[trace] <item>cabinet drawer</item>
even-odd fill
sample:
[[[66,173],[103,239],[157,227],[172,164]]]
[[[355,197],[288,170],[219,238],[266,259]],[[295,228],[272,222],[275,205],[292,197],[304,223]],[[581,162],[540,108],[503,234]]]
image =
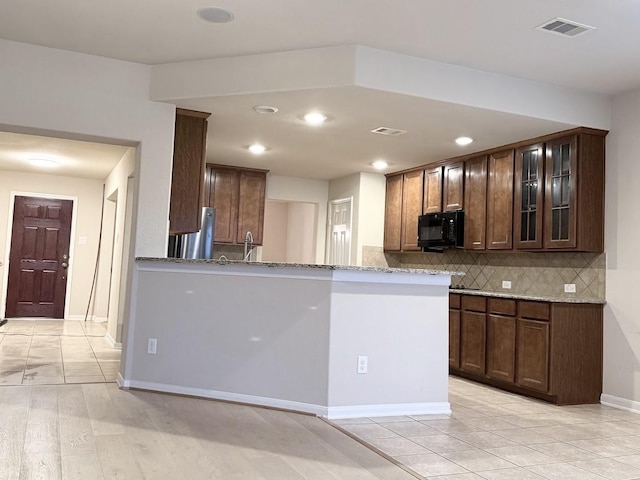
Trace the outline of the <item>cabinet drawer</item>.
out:
[[[486,298],[478,296],[462,295],[462,309],[465,310],[481,312],[486,312]]]
[[[514,300],[498,298],[489,298],[487,304],[488,312],[510,316],[516,316],[516,301]]]
[[[461,298],[460,300],[461,295],[457,294],[450,294],[449,297],[449,308],[452,309],[460,309],[461,305]]]
[[[518,301],[518,316],[522,318],[527,318],[541,320],[549,320],[550,316],[550,307],[549,303],[542,302],[526,301]]]

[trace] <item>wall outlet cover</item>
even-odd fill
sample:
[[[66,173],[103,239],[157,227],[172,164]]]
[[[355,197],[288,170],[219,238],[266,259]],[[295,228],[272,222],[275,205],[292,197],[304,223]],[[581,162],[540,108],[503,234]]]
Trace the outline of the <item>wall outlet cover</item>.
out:
[[[368,357],[366,356],[358,356],[357,369],[357,373],[360,374],[364,374],[368,373]]]
[[[505,289],[511,289],[512,287],[511,281],[505,280],[506,281],[502,281],[502,288]]]
[[[564,284],[564,292],[567,293],[576,293],[576,285],[574,284]]]
[[[155,338],[149,338],[148,341],[148,349],[147,353],[150,354],[154,354],[154,356],[157,352],[157,339]]]

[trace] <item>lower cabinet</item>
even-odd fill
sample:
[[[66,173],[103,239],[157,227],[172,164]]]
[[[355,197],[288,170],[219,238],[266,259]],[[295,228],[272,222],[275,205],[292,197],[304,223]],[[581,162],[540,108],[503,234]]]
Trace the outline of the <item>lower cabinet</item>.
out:
[[[450,373],[462,376],[508,390],[536,397],[562,405],[571,404],[598,403],[602,390],[602,370],[603,308],[600,304],[582,303],[548,302],[500,298],[481,295],[451,294],[450,306],[449,355]]]

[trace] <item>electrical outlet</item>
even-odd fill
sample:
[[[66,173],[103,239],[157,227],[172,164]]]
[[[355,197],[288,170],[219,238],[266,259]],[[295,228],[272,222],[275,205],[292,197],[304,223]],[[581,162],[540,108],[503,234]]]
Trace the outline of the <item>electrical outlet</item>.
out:
[[[149,354],[153,354],[155,355],[157,351],[157,339],[155,338],[149,338],[148,341],[148,348],[147,353]]]
[[[576,285],[574,284],[564,284],[564,292],[567,293],[576,293]]]
[[[366,356],[358,356],[357,371],[358,374],[367,374],[368,372],[368,357]]]
[[[511,289],[512,287],[511,281],[505,280],[503,281],[502,282],[502,288],[505,289]]]

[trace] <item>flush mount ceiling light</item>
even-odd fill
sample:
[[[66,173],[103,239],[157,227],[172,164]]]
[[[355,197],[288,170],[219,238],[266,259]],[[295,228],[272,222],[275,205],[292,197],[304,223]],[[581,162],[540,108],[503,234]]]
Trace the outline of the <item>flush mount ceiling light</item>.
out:
[[[473,139],[469,137],[463,136],[462,136],[455,139],[456,144],[460,145],[461,146],[465,146],[471,144],[473,141]]]
[[[209,22],[214,23],[229,23],[234,19],[234,15],[230,12],[224,9],[217,7],[205,7],[207,8],[202,8],[197,11],[197,15],[202,19]]]
[[[54,159],[43,157],[31,157],[27,160],[30,165],[40,168],[45,168],[49,169],[58,167],[58,162]]]
[[[267,151],[267,147],[261,144],[256,143],[249,146],[248,149],[252,154],[256,155],[260,155],[266,152]]]
[[[253,109],[256,113],[265,114],[270,114],[277,113],[279,109],[276,107],[265,105],[258,105],[253,107]]]
[[[386,169],[389,165],[388,164],[385,160],[381,159],[374,161],[371,164],[375,169],[380,170]]]
[[[317,126],[321,125],[327,120],[327,116],[323,114],[320,112],[310,112],[304,115],[304,119],[306,123],[313,126]]]

